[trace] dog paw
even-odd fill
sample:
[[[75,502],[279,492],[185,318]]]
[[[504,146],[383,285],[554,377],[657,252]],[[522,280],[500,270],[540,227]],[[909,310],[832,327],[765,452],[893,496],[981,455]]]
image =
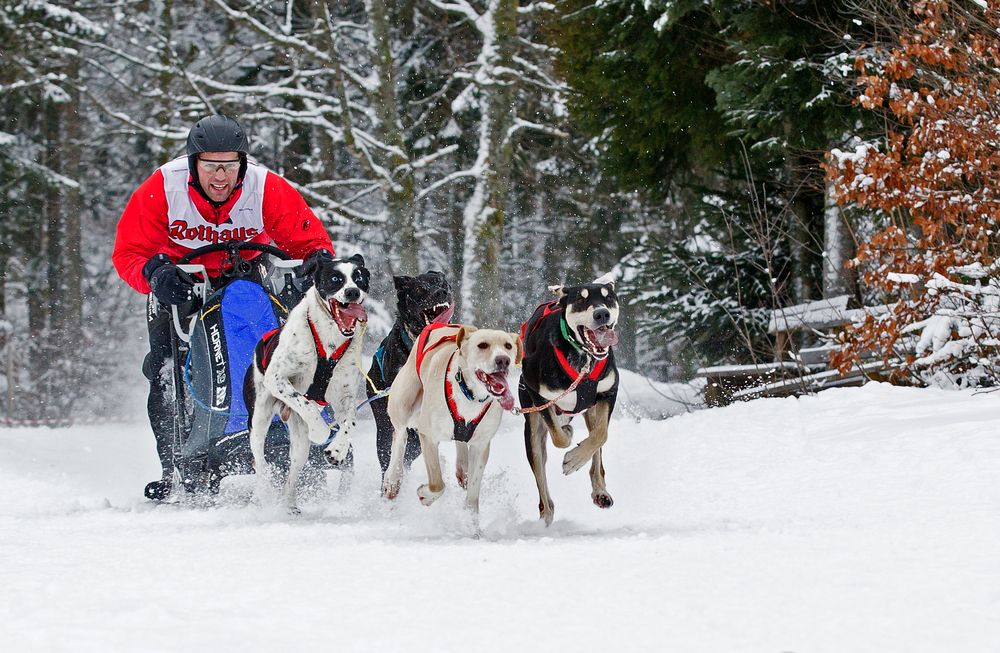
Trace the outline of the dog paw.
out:
[[[436,491],[432,490],[428,484],[424,484],[419,487],[417,491],[418,498],[423,505],[430,506],[435,501],[444,493],[444,489]]]
[[[592,459],[593,454],[585,450],[579,444],[577,446],[565,454],[562,467],[564,475],[572,474],[582,468],[586,463]]]
[[[324,449],[324,454],[327,460],[330,464],[337,465],[343,463],[350,449],[350,440],[342,434],[335,438],[333,442]]]
[[[551,438],[552,442],[555,447],[564,449],[568,447],[572,444],[573,434],[574,433],[572,425],[566,424],[561,427],[560,431],[561,435],[559,434],[553,433]]]
[[[382,495],[385,499],[394,500],[398,495],[400,487],[400,480],[387,480],[389,479],[383,481],[382,488]]]
[[[606,509],[613,506],[613,498],[605,491],[595,491],[591,493],[593,502],[598,508]]]
[[[551,526],[554,516],[554,505],[551,501],[547,505],[540,501],[539,506],[540,517],[544,522],[546,527]]]

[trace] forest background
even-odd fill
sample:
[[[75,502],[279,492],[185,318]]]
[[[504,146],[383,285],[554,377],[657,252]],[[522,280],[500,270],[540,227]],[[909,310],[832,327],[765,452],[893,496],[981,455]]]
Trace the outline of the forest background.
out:
[[[988,386],[997,382],[996,177],[1000,117],[998,11],[994,2],[929,2],[749,0],[358,0],[278,2],[113,0],[95,3],[2,0],[0,18],[0,414],[9,419],[116,414],[122,393],[135,384],[145,318],[136,294],[118,279],[109,261],[117,220],[132,190],[159,165],[182,153],[187,130],[199,117],[219,111],[237,117],[250,132],[252,156],[292,181],[319,215],[342,253],[363,252],[377,282],[372,294],[392,306],[391,275],[442,269],[459,291],[459,315],[464,321],[515,328],[555,283],[583,283],[612,271],[624,302],[620,364],[658,380],[688,380],[699,366],[772,360],[775,350],[766,324],[773,309],[846,293],[856,307],[873,307],[839,337],[833,362],[845,370],[875,350],[903,383]]]

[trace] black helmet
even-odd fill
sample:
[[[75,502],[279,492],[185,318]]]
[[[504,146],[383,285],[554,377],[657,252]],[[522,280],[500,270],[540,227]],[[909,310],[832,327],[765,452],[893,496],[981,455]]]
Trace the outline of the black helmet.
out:
[[[237,152],[241,163],[238,175],[238,184],[242,183],[247,170],[247,159],[249,144],[246,133],[236,120],[225,115],[217,114],[200,119],[189,131],[186,147],[189,163],[189,170],[191,177],[191,185],[209,201],[215,203],[203,190],[198,180],[197,165],[198,154],[204,152]]]
[[[248,154],[248,139],[245,132],[237,121],[224,115],[218,114],[201,119],[189,131],[186,148],[188,156],[192,156],[202,152],[236,152],[244,155]]]

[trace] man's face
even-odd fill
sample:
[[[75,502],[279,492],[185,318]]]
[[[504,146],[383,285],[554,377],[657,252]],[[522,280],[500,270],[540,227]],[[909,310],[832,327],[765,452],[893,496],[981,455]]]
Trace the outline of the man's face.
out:
[[[209,198],[217,203],[226,201],[235,188],[239,172],[240,164],[238,152],[203,152],[198,155],[197,170],[199,183]]]

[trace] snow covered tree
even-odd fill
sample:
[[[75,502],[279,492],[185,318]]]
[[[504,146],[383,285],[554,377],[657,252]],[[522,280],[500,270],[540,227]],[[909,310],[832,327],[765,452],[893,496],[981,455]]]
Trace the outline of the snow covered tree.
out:
[[[997,228],[1000,214],[1000,86],[996,73],[1000,63],[1000,3],[949,2],[929,0],[912,4],[911,11],[892,14],[892,38],[858,56],[859,105],[881,117],[886,130],[879,138],[857,143],[851,150],[832,150],[828,171],[839,202],[869,213],[876,230],[860,247],[853,262],[865,281],[888,306],[886,311],[870,311],[863,323],[847,331],[842,349],[835,361],[844,370],[871,351],[879,352],[886,360],[897,359],[899,373],[915,380],[968,384],[997,381],[1000,326]]]
[[[821,166],[823,153],[850,133],[860,112],[850,106],[848,79],[852,39],[872,28],[854,22],[852,3],[785,0],[779,2],[659,0],[594,3],[581,0],[560,5],[563,22],[555,31],[562,54],[559,64],[577,95],[571,107],[575,117],[594,138],[610,173],[661,206],[661,241],[674,237],[693,244],[701,237],[718,242],[728,241],[727,220],[705,220],[717,197],[740,198],[729,206],[746,223],[758,221],[753,194],[763,198],[772,228],[761,233],[776,241],[757,245],[763,249],[790,253],[779,284],[773,284],[774,302],[784,305],[822,296],[853,292],[853,281],[842,263],[854,253],[847,217],[830,201]],[[662,311],[655,311],[644,319],[671,321]]]
[[[0,201],[5,216],[0,249],[0,267],[3,271],[3,295],[11,291],[10,302],[4,301],[5,321],[18,320],[27,330],[17,330],[22,340],[18,342],[12,333],[4,352],[7,360],[27,351],[17,372],[7,364],[8,411],[21,410],[32,416],[63,417],[75,400],[71,393],[60,393],[61,388],[76,386],[85,363],[78,357],[65,356],[64,342],[82,343],[83,311],[82,205],[80,195],[83,144],[80,128],[79,58],[69,35],[97,35],[102,29],[78,13],[47,2],[4,4],[0,9],[0,39],[4,44],[0,74],[0,101],[5,109],[0,124],[0,163],[5,172]],[[12,390],[16,385],[24,402],[15,408]]]
[[[703,249],[697,244],[686,242],[659,242],[655,237],[644,241],[627,263],[639,272],[622,287],[630,306],[641,307],[662,316],[659,320],[648,320],[639,326],[638,333],[652,341],[663,342],[665,356],[658,357],[660,367],[665,367],[672,361],[679,362],[683,370],[658,369],[662,376],[690,377],[697,367],[728,362],[749,363],[771,360],[772,354],[767,328],[772,302],[772,291],[764,254],[754,242],[742,242],[737,248],[713,246]]]
[[[195,118],[224,111],[241,119],[251,134],[251,154],[289,179],[314,207],[342,251],[362,250],[375,271],[375,299],[388,294],[390,274],[441,268],[461,290],[461,319],[513,328],[528,316],[526,304],[547,299],[547,284],[586,282],[616,266],[649,223],[649,214],[601,169],[591,142],[573,130],[568,117],[569,94],[553,68],[555,49],[545,43],[557,13],[551,3],[489,0],[365,0],[261,3],[242,0],[113,0],[66,9],[53,1],[0,4],[4,47],[0,54],[0,234],[5,329],[19,337],[0,373],[15,380],[17,396],[44,412],[63,412],[49,394],[102,410],[118,391],[112,384],[82,397],[59,392],[65,362],[43,352],[44,344],[81,322],[89,374],[128,381],[123,362],[137,354],[120,346],[123,335],[142,331],[139,298],[116,279],[109,257],[116,221],[129,194],[156,166],[183,153],[185,134]],[[624,360],[632,360],[628,337],[620,349]],[[50,315],[48,308],[57,304],[70,310]]]

